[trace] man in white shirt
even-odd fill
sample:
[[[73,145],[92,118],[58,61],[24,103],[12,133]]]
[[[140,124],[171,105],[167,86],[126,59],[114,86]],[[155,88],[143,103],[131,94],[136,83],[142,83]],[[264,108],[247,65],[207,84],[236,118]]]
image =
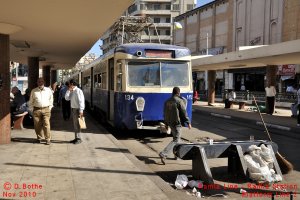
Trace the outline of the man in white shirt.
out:
[[[268,85],[265,89],[266,93],[267,104],[266,105],[266,110],[267,114],[268,114],[272,115],[274,111],[275,106],[275,102],[276,90],[274,86],[271,86],[271,85],[269,82]]]
[[[78,117],[83,117],[83,111],[85,107],[85,99],[83,93],[81,89],[77,87],[77,82],[76,84],[75,80],[71,79],[69,82],[69,89],[66,93],[65,96],[65,100],[70,101],[71,101],[71,106],[73,121],[74,130],[75,134],[75,139],[69,142],[76,144],[80,144],[82,142],[81,137],[81,129],[79,124]]]
[[[53,94],[50,88],[44,86],[44,82],[43,78],[38,78],[37,83],[38,87],[33,89],[31,92],[29,103],[29,108],[33,113],[34,126],[37,137],[39,143],[41,143],[43,138],[42,130],[43,130],[47,145],[50,145],[51,141],[50,124],[51,110],[53,106]]]

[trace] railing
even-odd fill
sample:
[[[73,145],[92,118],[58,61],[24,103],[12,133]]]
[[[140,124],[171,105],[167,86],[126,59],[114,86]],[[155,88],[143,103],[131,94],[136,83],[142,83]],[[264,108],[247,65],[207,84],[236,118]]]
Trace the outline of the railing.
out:
[[[265,97],[265,92],[253,91],[236,91],[236,99],[241,100],[249,101],[253,101],[253,95],[257,101],[260,102],[265,102],[266,96]],[[284,92],[285,93],[277,93],[275,98],[276,102],[282,102],[293,103],[297,102],[297,94],[292,93],[288,93]],[[201,90],[197,93],[199,94],[199,99],[202,100],[207,101],[208,99],[208,95],[207,90]],[[223,90],[225,91],[217,92],[216,91],[215,98],[224,99],[225,99],[228,94],[228,90]]]

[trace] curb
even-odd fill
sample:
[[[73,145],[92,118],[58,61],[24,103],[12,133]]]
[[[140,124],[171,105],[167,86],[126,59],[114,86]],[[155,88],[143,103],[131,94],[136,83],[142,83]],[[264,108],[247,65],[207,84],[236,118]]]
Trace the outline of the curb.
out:
[[[266,123],[265,124],[266,126],[271,128],[275,128],[280,130],[291,131],[291,127],[288,127],[274,124]],[[263,125],[263,123],[262,122],[256,121],[256,124],[259,125]]]
[[[291,137],[296,139],[300,139],[300,128],[294,127],[285,126],[277,124],[269,123],[265,123],[267,127],[278,135],[287,136],[286,132],[287,133],[289,134],[288,137]],[[192,110],[195,112],[203,113],[204,114],[222,118],[239,122],[248,124],[252,126],[256,126],[258,125],[263,128],[263,124],[261,121],[253,120],[245,118],[221,114],[208,111],[195,108],[195,109]]]
[[[217,113],[210,113],[210,115],[217,117],[219,117],[227,119],[231,119],[231,116],[219,114]]]

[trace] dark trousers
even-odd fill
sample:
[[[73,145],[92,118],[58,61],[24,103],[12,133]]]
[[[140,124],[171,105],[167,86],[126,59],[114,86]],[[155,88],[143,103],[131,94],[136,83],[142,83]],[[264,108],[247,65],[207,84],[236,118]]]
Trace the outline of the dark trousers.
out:
[[[267,109],[266,107],[267,114],[273,114],[274,113],[275,101],[275,97],[267,97]]]
[[[71,114],[71,110],[70,101],[65,100],[65,98],[62,98],[62,111],[64,120],[65,120],[69,119]]]
[[[173,136],[173,140],[160,152],[160,155],[164,157],[168,157],[168,153],[169,154],[174,151],[173,150],[173,149],[176,144],[180,143],[181,137],[181,131],[182,127],[181,125],[178,125],[174,126],[170,126],[172,135]]]
[[[79,115],[79,109],[75,108],[72,108],[72,112],[73,124],[75,135],[75,139],[81,139],[81,130],[78,119]]]
[[[10,107],[11,121],[11,127],[15,126],[14,125],[14,114],[12,114],[16,111],[16,107],[12,106]]]

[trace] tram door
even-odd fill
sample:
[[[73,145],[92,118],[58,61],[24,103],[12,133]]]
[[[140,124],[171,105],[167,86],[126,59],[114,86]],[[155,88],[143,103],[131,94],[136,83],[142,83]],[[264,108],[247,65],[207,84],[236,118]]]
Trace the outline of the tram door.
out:
[[[108,93],[109,91],[108,98],[108,116],[109,121],[113,121],[114,117],[114,61],[112,57],[108,62],[109,66],[109,88]]]

